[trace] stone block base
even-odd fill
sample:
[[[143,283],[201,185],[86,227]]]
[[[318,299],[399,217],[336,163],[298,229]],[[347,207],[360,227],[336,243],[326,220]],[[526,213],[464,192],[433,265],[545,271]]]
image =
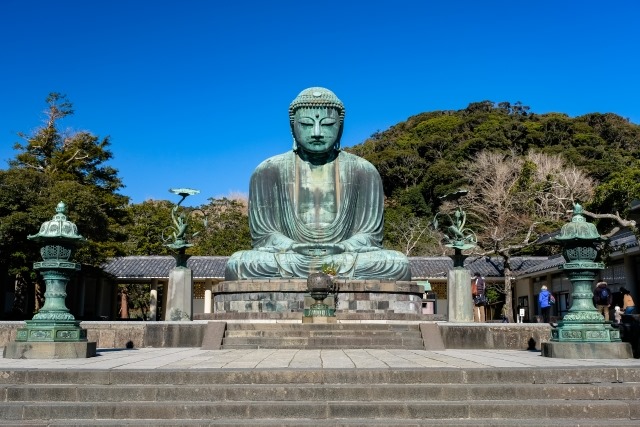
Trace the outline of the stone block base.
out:
[[[231,313],[241,315],[248,313],[303,313],[315,302],[308,295],[306,279],[258,279],[254,280],[228,281],[214,285],[214,313],[219,314]],[[354,280],[336,279],[335,283],[338,289],[336,300],[331,295],[322,302],[335,309],[337,313],[369,313],[385,316],[400,314],[418,316],[422,314],[422,300],[424,293],[424,286],[407,281],[373,280]]]
[[[571,359],[624,359],[633,357],[631,346],[629,343],[621,342],[587,342],[583,343],[573,342],[547,342],[542,344],[542,356],[549,357]]]
[[[337,317],[317,316],[309,317],[311,316],[306,316],[302,318],[302,323],[305,324],[330,324],[337,323]]]
[[[3,358],[20,359],[66,359],[87,358],[96,356],[96,342],[83,342],[9,342],[4,349]]]
[[[540,343],[549,342],[551,326],[547,324],[525,323],[458,323],[445,322],[437,324],[446,349],[483,349],[487,350],[494,349],[525,350],[531,347],[540,348]]]
[[[27,328],[18,329],[16,336],[16,341],[21,342],[27,341],[34,342],[82,342],[87,340],[87,331],[80,327],[80,322],[76,320],[26,320]]]

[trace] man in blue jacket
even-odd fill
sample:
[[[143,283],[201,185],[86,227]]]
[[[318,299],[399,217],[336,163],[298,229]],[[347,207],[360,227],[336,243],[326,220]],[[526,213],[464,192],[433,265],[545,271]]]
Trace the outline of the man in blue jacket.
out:
[[[540,292],[539,297],[539,306],[541,310],[541,315],[542,313],[544,323],[550,323],[550,316],[551,306],[550,297],[551,295],[546,286],[543,285]]]

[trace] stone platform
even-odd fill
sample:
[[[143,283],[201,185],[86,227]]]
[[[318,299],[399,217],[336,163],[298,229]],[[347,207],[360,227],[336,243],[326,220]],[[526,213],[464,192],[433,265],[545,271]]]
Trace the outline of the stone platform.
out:
[[[6,345],[3,352],[3,357],[9,359],[77,359],[88,358],[96,356],[96,342],[85,342],[11,342]]]
[[[220,282],[213,286],[214,312],[222,315],[232,313],[241,315],[247,313],[303,313],[314,301],[309,295],[306,279],[263,279]],[[335,301],[333,296],[329,296],[323,303],[336,307],[336,314],[359,314],[368,313],[372,315],[385,316],[397,314],[421,315],[424,287],[415,282],[405,281],[365,280],[356,280],[334,279],[338,290]]]
[[[544,342],[541,349],[542,356],[556,358],[579,359],[629,359],[633,357],[632,348],[630,344],[626,342],[586,342],[582,343],[574,342]]]

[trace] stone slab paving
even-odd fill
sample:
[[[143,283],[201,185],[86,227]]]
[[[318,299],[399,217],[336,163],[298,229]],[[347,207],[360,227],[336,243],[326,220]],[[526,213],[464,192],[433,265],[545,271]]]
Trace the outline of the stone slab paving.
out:
[[[99,349],[96,357],[85,359],[0,359],[0,370],[7,369],[62,369],[77,370],[81,369],[100,370],[140,370],[151,369],[158,370],[239,369],[258,370],[281,369],[410,369],[439,368],[483,368],[600,367],[640,367],[640,359],[563,359],[542,357],[539,351],[505,350],[451,350],[433,351],[410,350],[353,349],[335,350],[255,349],[227,350],[202,350],[198,348],[142,348],[138,349]]]

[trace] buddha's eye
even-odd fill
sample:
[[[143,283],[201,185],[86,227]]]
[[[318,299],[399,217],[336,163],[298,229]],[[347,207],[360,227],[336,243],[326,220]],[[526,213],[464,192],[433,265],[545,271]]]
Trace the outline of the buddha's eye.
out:
[[[332,118],[326,118],[321,120],[321,125],[325,126],[329,126],[334,125],[337,121],[336,119]]]
[[[314,120],[310,118],[306,117],[301,117],[303,118],[298,119],[298,123],[305,126],[310,126],[314,125]]]

